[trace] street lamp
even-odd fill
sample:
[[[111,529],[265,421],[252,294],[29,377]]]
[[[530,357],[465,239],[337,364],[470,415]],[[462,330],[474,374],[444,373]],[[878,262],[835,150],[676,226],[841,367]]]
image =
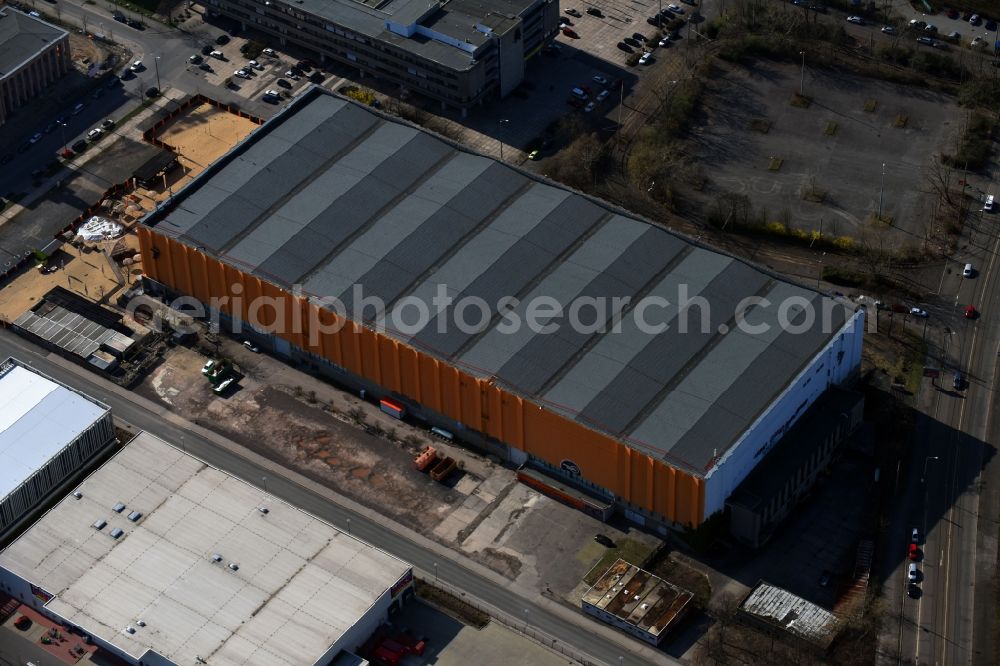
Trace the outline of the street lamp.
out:
[[[439,582],[438,581],[438,565],[435,561],[433,564],[434,571],[435,583]]]
[[[262,476],[262,480],[263,488],[264,492],[267,493],[267,478],[266,476]]]
[[[67,148],[66,143],[65,134],[65,130],[67,123],[60,120],[56,120],[56,123],[60,126],[60,130],[63,147],[63,151],[65,152]]]
[[[160,58],[159,56],[154,56],[154,67],[156,75],[157,85],[157,91],[162,93],[159,74],[158,69],[158,62]]]
[[[882,213],[884,193],[884,182],[885,168],[885,164],[883,161],[881,170],[880,193],[877,219],[880,223],[882,218]]]
[[[924,484],[926,479],[927,463],[931,460],[935,460],[935,461],[939,460],[939,456],[926,456],[921,479],[921,483]]]
[[[349,518],[346,518],[346,526],[348,534],[351,534],[351,518],[347,517]]]
[[[500,157],[500,161],[503,161],[503,131],[505,127],[509,124],[509,119],[502,119],[499,121],[500,129],[499,137]]]
[[[806,51],[799,51],[802,58],[801,70],[800,75],[800,84],[799,95],[804,97],[804,79],[805,59]]]

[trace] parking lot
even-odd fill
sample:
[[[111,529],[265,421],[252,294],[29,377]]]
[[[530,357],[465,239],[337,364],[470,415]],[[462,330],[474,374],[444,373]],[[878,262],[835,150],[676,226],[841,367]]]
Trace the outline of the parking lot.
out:
[[[926,177],[936,154],[952,153],[966,117],[951,97],[928,90],[805,67],[804,93],[813,100],[805,108],[792,104],[803,71],[795,64],[761,60],[749,68],[721,65],[720,75],[712,79],[704,104],[706,112],[703,124],[693,132],[698,162],[709,175],[707,187],[696,195],[705,207],[716,206],[725,193],[747,195],[755,208],[764,210],[767,222],[781,221],[801,230],[821,230],[826,235],[856,235],[876,225],[901,245],[922,243],[936,204]],[[883,223],[874,224],[881,200]]]

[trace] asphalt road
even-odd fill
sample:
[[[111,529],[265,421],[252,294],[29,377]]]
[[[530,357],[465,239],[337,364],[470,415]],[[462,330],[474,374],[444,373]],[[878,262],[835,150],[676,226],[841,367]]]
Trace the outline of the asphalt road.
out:
[[[1000,511],[997,488],[1000,469],[996,446],[1000,436],[995,418],[997,399],[994,389],[1000,345],[1000,223],[996,216],[978,214],[968,228],[968,249],[951,264],[951,273],[943,276],[939,296],[953,305],[938,329],[928,335],[942,372],[936,383],[925,379],[917,405],[921,409],[910,467],[910,486],[904,498],[905,508],[893,528],[893,544],[899,563],[886,585],[894,613],[898,614],[896,663],[931,664],[990,664],[994,642],[995,607],[992,582],[996,567],[998,518]],[[907,597],[907,548],[913,527],[921,532],[920,598]],[[969,385],[964,391],[953,390],[953,372],[963,372]],[[960,277],[963,263],[972,261],[979,272],[972,280]],[[974,304],[982,314],[977,320],[964,319],[961,314],[967,304]]]
[[[180,444],[190,453],[227,472],[265,489],[270,493],[339,527],[409,562],[424,573],[428,572],[515,618],[526,618],[530,626],[606,664],[634,665],[649,664],[649,660],[630,651],[630,639],[622,633],[619,645],[599,633],[585,631],[589,623],[597,622],[580,615],[578,624],[537,604],[534,600],[497,584],[460,564],[422,547],[386,528],[379,522],[341,506],[311,491],[213,443],[194,431],[150,413],[144,406],[109,389],[106,381],[83,370],[72,372],[48,359],[48,354],[5,329],[0,329],[0,358],[12,356],[108,404],[116,416],[175,445]],[[665,654],[659,661],[673,663]],[[637,652],[643,649],[637,643],[634,648]]]

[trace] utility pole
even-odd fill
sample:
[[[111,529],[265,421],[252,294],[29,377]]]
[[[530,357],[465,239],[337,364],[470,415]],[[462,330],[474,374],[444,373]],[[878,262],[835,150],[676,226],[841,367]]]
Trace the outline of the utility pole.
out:
[[[800,82],[799,95],[800,97],[804,96],[804,81],[805,59],[806,52],[801,50],[800,54],[802,58],[801,70],[800,75]]]
[[[499,138],[500,158],[501,163],[504,160],[503,155],[503,148],[504,144],[503,137],[503,131],[506,125],[509,124],[509,119],[503,119],[499,120],[500,128]]]
[[[884,196],[884,182],[885,168],[885,164],[883,161],[882,166],[881,173],[880,192],[878,210],[877,219],[880,223],[882,219],[883,202]]]

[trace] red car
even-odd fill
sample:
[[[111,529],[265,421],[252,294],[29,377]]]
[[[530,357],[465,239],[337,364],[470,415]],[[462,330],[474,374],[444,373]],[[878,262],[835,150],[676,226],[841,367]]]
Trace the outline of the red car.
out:
[[[958,10],[950,9],[946,11],[946,13],[947,17],[954,20],[959,18],[959,14]]]
[[[561,30],[562,34],[568,37],[575,39],[579,38],[578,34],[570,28],[564,26]]]
[[[969,319],[973,319],[977,317],[978,313],[975,307],[971,304],[967,306],[964,312],[965,318]]]
[[[915,543],[910,543],[908,551],[908,558],[914,561],[919,560],[920,556],[919,546]]]

